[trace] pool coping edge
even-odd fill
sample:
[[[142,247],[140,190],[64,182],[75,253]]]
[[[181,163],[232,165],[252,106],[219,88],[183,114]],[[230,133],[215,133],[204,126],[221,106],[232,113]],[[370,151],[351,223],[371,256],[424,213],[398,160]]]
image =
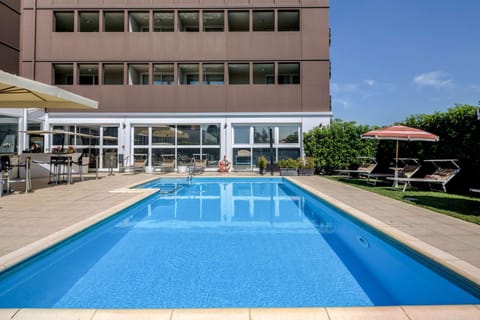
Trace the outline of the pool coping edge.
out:
[[[407,233],[385,223],[375,218],[360,210],[354,208],[348,205],[297,180],[286,177],[288,181],[296,185],[318,197],[349,215],[359,220],[369,226],[387,235],[419,253],[460,275],[480,286],[480,269],[473,265],[453,255],[423,241]]]

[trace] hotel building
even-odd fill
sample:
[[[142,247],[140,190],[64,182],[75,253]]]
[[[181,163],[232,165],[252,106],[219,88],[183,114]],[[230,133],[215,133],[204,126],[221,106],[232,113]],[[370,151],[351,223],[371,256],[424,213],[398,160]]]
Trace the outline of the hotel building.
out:
[[[93,158],[99,155],[101,168],[110,167],[112,158],[114,168],[143,160],[148,168],[157,165],[167,156],[176,158],[178,167],[193,158],[207,160],[207,167],[216,171],[218,160],[225,155],[232,160],[234,170],[255,169],[257,156],[264,154],[268,159],[271,131],[275,162],[283,158],[302,156],[302,133],[322,124],[328,124],[332,116],[329,91],[330,67],[329,51],[330,41],[328,0],[23,0],[21,11],[20,76],[54,85],[100,102],[97,111],[48,110],[29,119],[29,128],[58,129],[93,135],[99,138],[70,135],[63,137],[56,135],[44,137],[47,152],[59,146],[63,141]]]
[[[0,69],[10,73],[18,74],[19,66],[19,55],[20,49],[19,44],[20,22],[20,1],[16,0],[0,0],[0,44]]]

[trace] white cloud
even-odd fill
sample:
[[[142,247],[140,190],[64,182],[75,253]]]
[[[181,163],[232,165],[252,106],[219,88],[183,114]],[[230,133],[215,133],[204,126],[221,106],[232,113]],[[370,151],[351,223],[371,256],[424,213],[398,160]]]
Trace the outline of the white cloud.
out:
[[[356,92],[358,88],[358,85],[354,83],[343,84],[333,83],[331,85],[331,89],[332,93],[350,92]]]
[[[471,85],[471,88],[475,91],[476,91],[480,92],[480,85],[478,85],[474,84],[476,85]]]
[[[338,106],[344,109],[344,110],[348,110],[351,105],[350,101],[348,99],[338,98],[334,98],[332,102],[335,105],[333,106]]]
[[[430,72],[424,73],[418,75],[414,77],[413,82],[418,85],[423,86],[429,86],[439,88],[445,87],[449,87],[453,85],[453,80],[449,78],[449,75],[441,71],[434,71]]]
[[[375,80],[369,79],[362,81],[367,84],[367,85],[371,87],[375,85],[376,84]]]

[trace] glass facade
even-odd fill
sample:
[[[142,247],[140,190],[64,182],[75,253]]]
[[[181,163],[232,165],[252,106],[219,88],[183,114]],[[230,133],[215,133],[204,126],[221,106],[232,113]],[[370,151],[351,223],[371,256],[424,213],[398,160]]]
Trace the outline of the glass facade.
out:
[[[18,137],[18,118],[12,117],[0,116],[0,153],[17,153]]]
[[[206,160],[207,167],[216,167],[220,158],[220,124],[167,124],[163,125],[155,124],[157,125],[134,126],[133,130],[134,146],[134,155],[135,159],[143,159],[147,160],[147,165],[155,166],[160,164],[163,158],[172,158],[176,159],[177,166],[186,165],[192,163],[193,159],[197,160]]]
[[[274,164],[280,160],[288,158],[297,158],[301,156],[301,141],[299,138],[301,124],[292,123],[292,124],[258,124],[247,125],[243,124],[233,125],[233,168],[237,170],[250,170],[257,167],[257,158],[262,155],[266,157],[270,164],[270,128],[272,135],[272,152]]]
[[[94,168],[98,165],[98,169],[106,169],[111,167],[115,169],[119,167],[118,146],[118,126],[114,125],[76,124],[78,125],[57,125],[51,126],[52,130],[62,130],[66,132],[65,134],[52,134],[52,141],[51,150],[44,150],[47,152],[65,152],[68,147],[73,147],[76,153],[82,153],[83,156],[89,158],[89,168]]]

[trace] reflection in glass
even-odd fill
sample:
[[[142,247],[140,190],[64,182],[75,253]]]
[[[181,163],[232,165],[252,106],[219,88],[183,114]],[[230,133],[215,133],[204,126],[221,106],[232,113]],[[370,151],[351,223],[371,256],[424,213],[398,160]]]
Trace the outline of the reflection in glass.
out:
[[[221,157],[219,148],[203,148],[202,150],[202,154],[203,158],[207,160],[207,167],[212,168],[218,168],[218,161],[219,161]]]
[[[249,144],[250,142],[250,126],[246,126],[237,125],[233,126],[234,142],[236,144]]]
[[[118,145],[118,127],[103,127],[103,145]]]
[[[155,145],[161,145],[159,144],[168,145],[174,145],[175,143],[175,135],[176,131],[175,129],[175,125],[164,125],[162,126],[158,126],[152,127],[152,144]]]
[[[292,126],[279,126],[279,143],[282,144],[293,143],[298,144],[299,142],[299,137],[298,133],[300,128],[296,125]]]
[[[148,149],[146,148],[134,148],[134,155],[133,160],[134,158],[134,163],[141,163],[146,166],[148,165]]]
[[[256,126],[258,125],[254,126],[254,143],[256,144],[269,143],[270,141],[270,136],[269,129],[272,127],[268,126]],[[273,136],[274,132],[272,129],[272,134]]]
[[[152,166],[161,166],[165,160],[172,161],[170,160],[175,159],[175,149],[171,148],[156,148],[152,149]]]
[[[180,146],[177,150],[177,159],[178,165],[188,165],[192,163],[192,159],[194,159],[195,155],[199,155],[200,153],[200,149],[198,148],[181,148]]]
[[[134,145],[148,145],[148,127],[135,127],[134,130]]]
[[[220,143],[220,125],[218,124],[212,124],[208,125],[203,125],[201,126],[202,132],[202,144],[205,145],[219,145]]]
[[[300,150],[297,148],[279,148],[278,151],[278,160],[291,158],[295,159],[299,157],[300,157]]]
[[[118,158],[117,149],[110,149],[104,148],[103,151],[102,155],[103,159],[103,168],[117,168],[118,166]]]
[[[180,145],[200,145],[200,125],[178,125],[177,134],[177,144]]]
[[[270,163],[270,149],[268,148],[254,148],[253,151],[253,163],[256,167],[257,165],[257,161],[258,157],[263,156],[267,159],[268,163]],[[275,150],[273,150],[273,155],[274,161],[275,163]]]

